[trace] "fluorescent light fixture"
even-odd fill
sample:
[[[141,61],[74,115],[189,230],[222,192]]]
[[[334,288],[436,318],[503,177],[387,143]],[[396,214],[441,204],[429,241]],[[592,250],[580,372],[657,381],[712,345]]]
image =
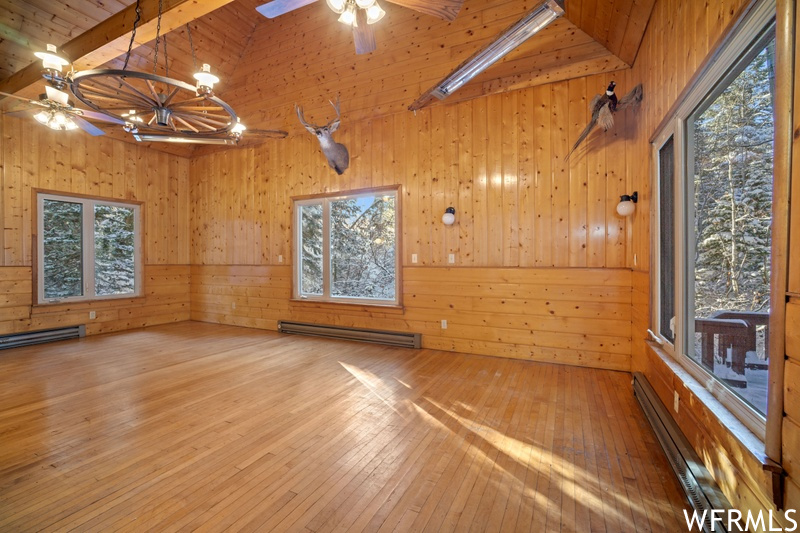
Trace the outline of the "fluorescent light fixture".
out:
[[[441,100],[445,98],[513,50],[529,38],[544,28],[554,20],[564,15],[562,0],[545,0],[505,31],[490,44],[466,60],[442,81],[424,94],[408,108],[413,111],[420,108],[429,103],[431,95]]]
[[[150,134],[134,133],[133,135],[136,140],[140,142],[164,142],[171,143],[194,144],[234,145],[237,144],[235,139],[220,137],[187,137],[176,135]]]

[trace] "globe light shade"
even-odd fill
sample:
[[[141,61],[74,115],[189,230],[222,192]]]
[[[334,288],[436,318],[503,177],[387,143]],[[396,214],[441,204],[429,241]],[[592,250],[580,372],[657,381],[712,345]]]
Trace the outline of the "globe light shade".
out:
[[[629,217],[634,213],[635,209],[635,205],[638,201],[638,192],[634,192],[633,195],[624,195],[620,196],[620,201],[617,206],[616,210],[619,215],[623,217]]]
[[[375,4],[376,0],[355,0],[356,4],[359,8],[366,9]]]
[[[445,225],[449,226],[454,224],[455,220],[455,209],[452,207],[448,207],[442,217],[442,221]]]
[[[326,0],[329,7],[331,9],[337,14],[342,13],[345,9],[346,4],[346,0]]]
[[[342,13],[338,20],[340,22],[346,25],[353,26],[353,27],[357,26],[356,13],[356,8],[354,4],[348,4],[346,8]]]
[[[381,20],[386,14],[384,10],[376,2],[366,10],[367,20],[367,24],[373,24]]]

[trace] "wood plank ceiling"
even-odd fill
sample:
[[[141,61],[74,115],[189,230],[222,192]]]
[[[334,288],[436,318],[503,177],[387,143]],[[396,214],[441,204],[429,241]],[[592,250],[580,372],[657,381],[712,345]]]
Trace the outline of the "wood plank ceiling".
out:
[[[331,112],[326,100],[340,93],[344,120],[357,120],[403,111],[413,100],[536,5],[541,0],[466,0],[456,20],[448,22],[383,1],[387,15],[375,28],[377,51],[357,57],[353,49],[352,36],[322,0],[274,19],[265,19],[254,10],[263,0],[219,1],[220,8],[201,15],[190,23],[198,63],[207,61],[222,79],[216,90],[250,128],[285,129],[293,133],[301,131],[293,112],[294,102],[304,105],[307,116],[323,123]],[[446,100],[450,102],[556,81],[628,68],[635,59],[655,0],[566,0],[566,16],[550,26]],[[40,0],[0,0],[0,88],[14,74],[36,61],[32,53],[51,43],[62,46],[86,31],[98,31],[103,21],[133,4],[133,0],[74,0],[69,3]],[[170,76],[189,81],[195,68],[185,25],[177,14],[167,34]],[[127,68],[151,72],[154,47],[152,23],[148,31],[140,29],[138,41]],[[94,55],[109,68],[121,68],[129,33],[107,43],[99,39]],[[6,88],[30,98],[42,91],[43,82],[36,81],[34,88]],[[85,56],[75,64],[81,68],[101,66]],[[165,12],[179,2],[164,0]],[[152,0],[144,0],[150,9],[157,4]],[[175,152],[174,147],[153,146]]]

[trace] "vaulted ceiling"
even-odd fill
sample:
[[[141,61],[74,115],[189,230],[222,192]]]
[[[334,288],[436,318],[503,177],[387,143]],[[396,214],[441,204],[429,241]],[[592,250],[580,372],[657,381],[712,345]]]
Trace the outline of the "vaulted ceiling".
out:
[[[322,0],[271,20],[261,16],[255,9],[263,0],[162,0],[161,34],[166,36],[170,76],[188,81],[195,70],[187,29],[189,23],[198,63],[209,63],[222,80],[215,89],[250,128],[300,130],[293,112],[294,102],[303,105],[310,120],[324,123],[332,112],[326,100],[341,94],[343,120],[357,120],[401,111],[427,90],[542,0],[466,0],[455,21],[449,22],[386,2],[380,2],[388,15],[374,27],[378,50],[366,55],[355,55],[351,34]],[[655,0],[565,0],[566,14],[446,100],[450,102],[550,82],[623,69],[634,63]],[[43,90],[34,53],[49,43],[62,47],[78,69],[101,67],[121,68],[128,47],[134,15],[133,0],[72,0],[68,3],[49,0],[0,0],[0,90],[32,97]],[[152,71],[159,0],[140,0],[142,15],[128,69]],[[163,74],[164,38],[159,49],[159,74]]]

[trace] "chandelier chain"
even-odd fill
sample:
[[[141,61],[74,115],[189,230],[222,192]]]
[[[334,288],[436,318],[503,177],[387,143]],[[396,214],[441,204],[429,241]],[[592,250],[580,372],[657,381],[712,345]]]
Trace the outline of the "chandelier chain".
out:
[[[153,75],[156,75],[157,72],[158,54],[160,40],[161,18],[162,14],[163,0],[159,0],[158,14],[157,25],[157,30],[155,42],[154,56],[153,69]]]
[[[124,72],[127,68],[128,62],[131,54],[132,48],[135,38],[137,28],[139,23],[141,19],[141,13],[140,0],[136,1],[135,9],[136,17],[133,24],[133,28],[123,67]]]
[[[169,64],[168,60],[167,39],[167,35],[166,33],[163,37],[164,43],[164,54],[165,72],[165,76],[169,78]]]
[[[192,55],[193,66],[195,73],[197,70],[197,64],[194,45],[193,44],[192,34],[191,31],[191,27],[189,23],[186,24],[188,38]]]

